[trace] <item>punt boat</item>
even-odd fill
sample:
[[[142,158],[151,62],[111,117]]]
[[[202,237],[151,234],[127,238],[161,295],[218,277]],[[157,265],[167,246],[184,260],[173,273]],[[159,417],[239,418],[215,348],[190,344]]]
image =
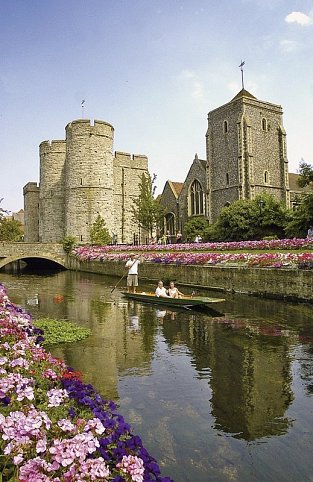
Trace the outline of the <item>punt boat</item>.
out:
[[[135,293],[123,292],[122,293],[125,297],[136,301],[149,303],[171,307],[179,307],[187,309],[204,308],[210,305],[215,303],[219,303],[225,301],[225,299],[219,298],[214,298],[198,296],[184,296],[180,298],[162,297],[157,297],[155,293],[139,292]]]

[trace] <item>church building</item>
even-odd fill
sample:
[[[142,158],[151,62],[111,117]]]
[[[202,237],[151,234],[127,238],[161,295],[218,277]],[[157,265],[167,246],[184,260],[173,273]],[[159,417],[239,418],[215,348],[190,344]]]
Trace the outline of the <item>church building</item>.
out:
[[[196,153],[184,183],[167,181],[161,196],[161,203],[165,209],[165,228],[173,236],[179,231],[183,231],[183,226],[190,217],[201,215],[206,217],[211,224],[216,221],[222,209],[237,200],[243,199],[254,200],[258,195],[265,193],[271,195],[289,209],[292,200],[290,191],[286,142],[286,134],[283,124],[283,113],[282,106],[259,100],[244,88],[226,104],[208,112],[208,125],[206,135],[206,159],[199,159]]]

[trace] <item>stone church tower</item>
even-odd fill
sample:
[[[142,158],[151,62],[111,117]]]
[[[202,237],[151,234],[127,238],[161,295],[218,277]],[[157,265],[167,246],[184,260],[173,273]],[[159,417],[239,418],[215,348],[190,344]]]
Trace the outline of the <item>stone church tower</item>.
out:
[[[207,191],[208,217],[211,222],[215,222],[222,208],[227,205],[239,199],[246,199],[253,200],[258,194],[265,193],[269,194],[288,207],[290,203],[288,173],[288,164],[286,146],[286,135],[283,125],[283,112],[281,106],[259,100],[243,88],[230,102],[208,113],[208,127],[206,135],[207,167]]]
[[[132,209],[133,201],[139,194],[139,184],[142,174],[148,174],[148,160],[146,156],[117,152],[113,153],[114,127],[107,122],[95,120],[93,124],[87,119],[71,121],[66,127],[66,140],[43,141],[40,145],[40,182],[39,187],[34,183],[27,183],[24,189],[25,229],[25,242],[61,242],[65,236],[74,236],[78,242],[86,243],[90,242],[90,229],[99,214],[104,220],[107,228],[118,242],[132,243],[135,239],[139,241],[142,236],[132,218]]]

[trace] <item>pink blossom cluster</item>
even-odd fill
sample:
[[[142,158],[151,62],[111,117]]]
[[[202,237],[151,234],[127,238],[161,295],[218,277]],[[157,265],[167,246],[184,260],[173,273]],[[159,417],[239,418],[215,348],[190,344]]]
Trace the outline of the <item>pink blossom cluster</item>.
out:
[[[143,480],[144,469],[142,460],[135,456],[130,455],[128,456],[123,456],[122,461],[116,465],[126,474],[129,474],[134,482],[142,482]]]

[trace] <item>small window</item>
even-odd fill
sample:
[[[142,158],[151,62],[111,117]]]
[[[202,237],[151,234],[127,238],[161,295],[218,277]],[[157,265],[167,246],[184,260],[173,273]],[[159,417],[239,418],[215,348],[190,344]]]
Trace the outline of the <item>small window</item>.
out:
[[[267,131],[267,120],[264,118],[262,118],[262,129],[263,131]]]
[[[225,120],[224,119],[223,126],[223,132],[226,133],[228,132],[228,122]]]
[[[83,185],[83,179],[81,177],[80,181],[80,185]]]
[[[264,174],[264,182],[266,185],[269,181],[268,171],[265,171]]]
[[[229,186],[229,173],[226,173],[226,185]]]

